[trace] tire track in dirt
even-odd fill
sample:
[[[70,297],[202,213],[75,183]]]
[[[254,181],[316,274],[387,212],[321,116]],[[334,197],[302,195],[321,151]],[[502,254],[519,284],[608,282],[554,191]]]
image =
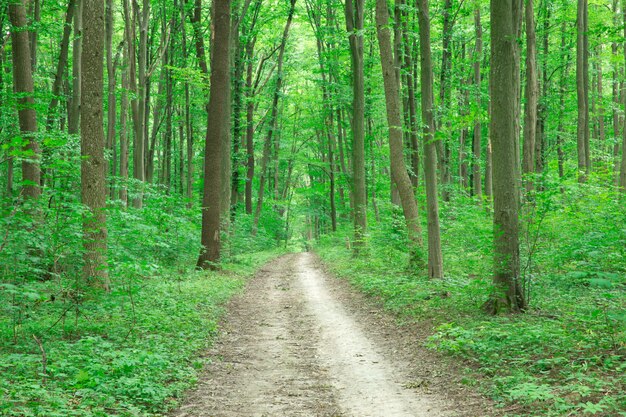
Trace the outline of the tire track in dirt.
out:
[[[208,354],[213,359],[197,388],[190,393],[184,404],[170,415],[174,417],[242,416],[417,417],[486,416],[486,412],[476,413],[476,402],[465,412],[459,412],[459,397],[451,398],[442,392],[414,387],[415,364],[408,363],[406,356],[398,353],[403,349],[391,333],[381,339],[379,328],[349,303],[347,290],[324,273],[314,255],[304,253],[283,256],[265,266],[248,285],[245,292],[231,301],[218,341]],[[418,364],[421,373],[430,364]]]

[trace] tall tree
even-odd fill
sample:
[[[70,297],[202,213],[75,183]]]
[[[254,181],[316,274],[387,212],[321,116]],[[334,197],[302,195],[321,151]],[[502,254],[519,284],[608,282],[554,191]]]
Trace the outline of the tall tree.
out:
[[[524,175],[529,175],[535,171],[535,148],[537,121],[538,91],[537,62],[536,39],[533,0],[526,0],[525,14],[526,36],[527,51],[526,54],[526,79],[525,96],[526,102],[525,106],[522,171]],[[532,182],[529,178],[525,178],[525,184],[526,190],[529,191],[533,188]]]
[[[420,43],[420,62],[422,119],[424,127],[424,167],[427,202],[428,230],[428,275],[432,278],[443,278],[443,264],[440,233],[437,184],[437,158],[434,140],[435,124],[433,113],[433,78],[430,39],[430,28],[428,0],[417,0]]]
[[[268,165],[273,145],[272,140],[275,135],[277,127],[279,107],[279,100],[281,96],[284,79],[283,65],[286,45],[289,37],[289,33],[294,16],[296,0],[290,0],[290,6],[280,45],[278,49],[277,71],[276,82],[268,122],[269,126],[264,145],[259,180],[259,193],[257,197],[257,203],[254,214],[252,234],[256,235],[262,208],[268,171]]]
[[[202,211],[202,232],[201,239],[202,249],[197,264],[200,269],[215,269],[220,259],[221,238],[220,240],[222,183],[223,136],[230,130],[230,107],[228,90],[230,86],[230,0],[213,0],[213,50],[211,56],[210,96],[208,106],[207,130],[205,140],[204,179]]]
[[[367,227],[367,201],[365,179],[365,108],[364,85],[364,52],[363,33],[364,11],[364,0],[346,0],[345,7],[346,24],[349,36],[352,70],[353,101],[352,128],[353,137],[352,146],[352,170],[353,190],[352,194],[354,214],[354,246],[356,250],[364,244],[364,237]]]
[[[577,45],[576,76],[578,112],[577,135],[578,165],[578,176],[579,182],[585,182],[589,173],[589,167],[587,163],[589,155],[587,156],[589,136],[589,113],[588,90],[588,71],[587,48],[588,43],[587,36],[588,27],[587,22],[588,14],[587,10],[588,6],[587,0],[578,0],[577,7]]]
[[[491,0],[490,6],[491,14],[491,100],[493,104],[491,116],[490,133],[493,150],[493,188],[494,210],[494,276],[495,292],[485,305],[485,309],[494,314],[502,311],[521,312],[525,307],[525,301],[520,282],[520,266],[518,216],[518,204],[519,198],[517,173],[515,156],[516,100],[517,79],[515,72],[516,25],[514,15],[514,0]]]
[[[481,66],[483,55],[482,29],[480,7],[481,6],[477,5],[474,12],[475,30],[476,37],[474,63],[474,80],[476,92],[476,104],[477,112],[474,123],[473,146],[472,181],[473,195],[476,196],[479,202],[482,200],[481,160],[482,136],[481,111],[482,109],[482,93],[481,86],[482,82],[481,73]]]
[[[83,224],[84,240],[83,277],[108,291],[109,285],[106,256],[107,246],[106,209],[106,187],[104,150],[105,142],[103,126],[103,77],[105,24],[104,19],[104,2],[100,0],[85,0],[83,7],[83,18],[90,23],[84,27],[81,63],[82,80],[81,91],[81,196],[82,201],[89,209]]]
[[[626,117],[624,117],[624,124],[622,140],[622,152],[620,174],[620,189],[622,193],[626,193]],[[626,38],[626,0],[624,0],[622,7],[623,18],[624,28],[624,35]],[[626,47],[624,47],[624,62],[626,66]]]
[[[74,33],[72,57],[72,95],[68,117],[68,133],[73,134],[78,134],[80,125],[81,88],[82,84],[81,78],[82,74],[81,70],[82,66],[81,62],[82,56],[83,26],[83,4],[85,0],[76,0],[76,5],[74,11]]]
[[[37,121],[34,97],[34,87],[32,73],[29,34],[27,30],[26,0],[11,0],[9,4],[9,16],[12,26],[11,35],[13,62],[13,79],[15,92],[19,94],[18,103],[18,113],[20,130],[26,142],[23,150],[27,156],[22,161],[22,173],[24,184],[23,188],[25,197],[35,199],[41,195],[40,180],[40,149],[35,137],[37,130]]]
[[[389,13],[386,0],[376,0],[376,23],[385,95],[387,118],[389,133],[390,158],[392,179],[398,190],[407,227],[410,246],[410,253],[411,263],[418,268],[423,268],[426,264],[421,253],[423,245],[421,227],[419,221],[418,207],[414,195],[412,184],[405,164],[404,157],[402,125],[399,90],[399,81],[396,76],[394,66],[394,61],[389,24]]]

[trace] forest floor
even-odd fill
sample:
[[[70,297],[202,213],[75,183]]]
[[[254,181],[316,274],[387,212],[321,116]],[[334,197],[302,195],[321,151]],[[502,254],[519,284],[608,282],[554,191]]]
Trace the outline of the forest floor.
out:
[[[169,415],[176,417],[229,416],[429,416],[495,416],[491,402],[460,383],[460,373],[435,353],[422,348],[425,333],[418,328],[399,327],[395,318],[363,295],[350,288],[348,283],[328,276],[315,254],[303,253],[283,256],[263,267],[248,284],[246,291],[231,301],[217,341],[207,355],[212,358],[197,388],[189,393],[184,404]]]

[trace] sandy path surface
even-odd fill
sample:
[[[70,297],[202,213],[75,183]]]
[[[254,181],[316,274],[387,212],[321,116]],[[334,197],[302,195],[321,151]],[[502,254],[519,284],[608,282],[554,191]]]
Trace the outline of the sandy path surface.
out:
[[[246,292],[232,301],[218,341],[209,354],[213,361],[196,390],[190,393],[184,405],[170,415],[177,417],[232,416],[295,416],[414,417],[486,416],[487,403],[475,395],[464,395],[461,388],[449,386],[449,377],[441,377],[441,370],[432,367],[428,356],[415,340],[407,344],[406,335],[397,335],[387,319],[344,285],[324,273],[314,255],[305,253],[284,256],[266,265],[248,285]]]

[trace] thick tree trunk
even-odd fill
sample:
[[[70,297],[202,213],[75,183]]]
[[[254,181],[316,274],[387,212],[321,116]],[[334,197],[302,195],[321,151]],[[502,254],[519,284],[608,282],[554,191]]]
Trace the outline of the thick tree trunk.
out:
[[[84,205],[90,209],[84,220],[83,227],[84,238],[83,273],[84,279],[109,291],[109,281],[107,267],[106,186],[104,151],[105,141],[103,126],[103,107],[104,93],[103,89],[104,39],[104,2],[86,0],[83,9],[84,20],[90,23],[84,27],[81,64],[82,81],[81,90],[82,95],[81,108],[81,198]]]
[[[352,68],[353,108],[352,131],[353,135],[352,148],[352,173],[353,187],[352,192],[354,215],[354,247],[356,252],[365,244],[364,238],[367,228],[367,199],[365,179],[365,108],[364,85],[364,55],[363,32],[364,10],[364,0],[346,0],[345,7],[346,22],[349,38]]]
[[[492,42],[491,57],[491,100],[493,104],[491,118],[490,133],[493,149],[494,206],[494,276],[495,292],[490,300],[484,306],[491,313],[496,314],[502,311],[520,312],[525,309],[525,301],[520,282],[520,264],[518,228],[518,205],[519,193],[514,146],[516,133],[516,94],[517,84],[515,56],[516,36],[513,0],[491,0],[491,38]]]
[[[25,158],[22,163],[22,175],[24,183],[23,192],[26,198],[36,199],[41,195],[40,180],[40,153],[39,146],[35,138],[37,130],[37,121],[33,94],[34,88],[31,65],[29,34],[26,30],[27,26],[25,0],[9,3],[9,16],[13,29],[11,33],[13,68],[13,75],[14,91],[20,95],[18,99],[19,108],[18,112],[20,131],[27,143],[23,150],[32,154],[31,158]]]
[[[422,268],[426,266],[421,252],[423,245],[421,228],[418,215],[418,207],[414,196],[412,184],[404,160],[404,156],[401,113],[398,81],[395,74],[393,53],[389,25],[389,14],[386,0],[376,0],[376,18],[377,34],[380,52],[386,103],[387,118],[389,130],[389,141],[392,178],[397,187],[400,197],[409,237],[411,264],[418,268]]]
[[[216,269],[220,260],[221,242],[220,236],[221,226],[222,170],[224,135],[230,128],[230,107],[229,103],[230,73],[230,0],[213,0],[213,31],[214,47],[211,56],[210,97],[208,107],[207,132],[205,141],[204,184],[202,211],[202,234],[201,239],[202,249],[196,266],[203,269]]]
[[[526,102],[525,106],[522,171],[525,177],[535,172],[535,148],[537,121],[538,89],[537,64],[536,38],[533,0],[526,0],[525,15],[527,52],[526,55],[526,79],[525,96]],[[525,189],[529,193],[533,188],[533,181],[529,178],[524,178]]]
[[[428,274],[430,278],[443,278],[443,264],[440,233],[437,184],[437,160],[435,144],[435,124],[433,112],[433,78],[430,42],[430,29],[428,0],[417,0],[420,44],[421,97],[422,109],[422,122],[424,126],[424,163],[428,224]]]

